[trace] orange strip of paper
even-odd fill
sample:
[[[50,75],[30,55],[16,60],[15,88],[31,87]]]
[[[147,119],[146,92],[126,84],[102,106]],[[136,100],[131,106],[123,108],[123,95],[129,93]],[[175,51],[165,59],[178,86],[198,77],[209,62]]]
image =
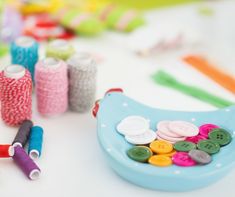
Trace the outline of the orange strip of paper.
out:
[[[232,76],[226,73],[210,63],[205,59],[203,57],[191,55],[183,58],[184,61],[196,69],[210,78],[228,90],[234,94],[235,94],[235,78]]]

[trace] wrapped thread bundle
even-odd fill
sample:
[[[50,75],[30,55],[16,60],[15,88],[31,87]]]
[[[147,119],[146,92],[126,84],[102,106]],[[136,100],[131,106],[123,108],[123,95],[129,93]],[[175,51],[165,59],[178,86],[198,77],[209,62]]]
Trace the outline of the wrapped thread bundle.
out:
[[[67,110],[68,102],[68,83],[67,68],[67,64],[63,61],[52,58],[47,58],[43,60],[38,62],[36,66],[35,79],[36,90],[37,106],[39,113],[45,116],[53,116],[58,115],[63,113]]]
[[[95,63],[95,62],[89,54],[85,53],[79,53],[74,55],[67,61],[69,68],[69,104],[70,108],[72,111],[81,112],[85,112],[87,111],[93,106],[95,98],[96,88],[96,77],[97,69]]]
[[[11,52],[12,64],[18,64],[23,66],[29,70],[31,74],[33,80],[34,82],[34,75],[35,65],[38,60],[38,50],[39,46],[37,42],[32,38],[30,37],[24,36],[16,39],[11,45]]]
[[[23,67],[18,65],[12,65],[5,68],[5,70],[0,73],[0,89],[1,109],[1,113],[3,121],[7,124],[11,126],[16,126],[21,124],[24,120],[31,119],[32,111],[32,82],[30,73]]]
[[[72,45],[71,45],[65,40],[61,39],[58,39],[54,40],[47,46],[46,51],[46,56],[48,57],[52,57],[58,59],[67,60],[75,51]]]

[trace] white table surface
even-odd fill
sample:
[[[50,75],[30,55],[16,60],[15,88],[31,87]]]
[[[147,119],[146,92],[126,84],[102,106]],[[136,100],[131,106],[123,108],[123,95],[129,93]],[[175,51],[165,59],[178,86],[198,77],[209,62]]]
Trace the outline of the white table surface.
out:
[[[182,23],[193,25],[197,28],[205,32],[212,31],[208,26],[209,22],[214,27],[218,35],[210,34],[212,45],[205,47],[187,48],[183,50],[168,53],[160,54],[150,58],[140,58],[133,54],[126,46],[127,36],[122,34],[108,32],[98,38],[78,38],[75,42],[77,50],[87,50],[101,54],[105,57],[105,61],[99,65],[97,98],[101,98],[106,90],[113,87],[122,87],[127,95],[137,100],[154,107],[169,109],[185,110],[189,111],[212,110],[217,109],[210,105],[172,90],[154,84],[150,78],[150,75],[160,68],[168,71],[182,81],[199,86],[203,83],[203,88],[215,94],[231,100],[235,102],[235,97],[215,83],[194,70],[183,63],[180,59],[183,55],[192,52],[199,52],[209,57],[217,63],[233,73],[235,73],[234,60],[234,46],[235,38],[233,37],[235,30],[234,25],[232,28],[231,10],[235,10],[235,5],[233,2],[223,3],[218,2],[213,5],[217,13],[213,19],[203,18],[197,14],[198,5],[182,6],[175,8],[152,11],[145,15],[150,26],[154,24],[157,28],[166,23],[172,24],[173,29],[175,22],[183,21]],[[29,181],[11,159],[0,159],[0,196],[5,197],[21,196],[30,197],[54,196],[59,197],[96,196],[108,196],[153,196],[164,197],[173,196],[212,196],[216,197],[227,196],[234,191],[235,171],[233,171],[227,176],[216,183],[206,188],[186,193],[171,193],[147,190],[129,183],[118,176],[107,164],[97,141],[96,132],[96,120],[92,117],[90,113],[84,114],[79,114],[68,112],[56,118],[43,118],[37,112],[34,98],[33,121],[44,128],[45,132],[42,157],[37,162],[41,168],[42,172],[40,179],[35,181]],[[5,126],[0,120],[0,143],[11,143],[18,129]],[[10,63],[9,56],[0,60],[0,64],[2,67]],[[202,29],[206,26],[207,30]]]

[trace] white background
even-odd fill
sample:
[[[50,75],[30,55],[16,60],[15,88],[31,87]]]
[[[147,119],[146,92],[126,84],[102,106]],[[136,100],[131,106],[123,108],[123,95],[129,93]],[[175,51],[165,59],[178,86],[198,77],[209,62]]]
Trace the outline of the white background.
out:
[[[135,99],[152,106],[168,109],[187,110],[213,110],[217,108],[172,90],[154,84],[150,77],[155,71],[161,68],[169,72],[182,81],[202,87],[212,93],[223,97],[235,102],[235,97],[215,83],[186,65],[181,60],[182,55],[194,52],[206,55],[225,70],[235,73],[235,58],[234,54],[235,34],[234,20],[235,14],[235,6],[234,2],[222,3],[218,2],[211,5],[217,14],[212,17],[199,16],[197,12],[199,5],[182,6],[175,8],[159,10],[154,10],[146,14],[147,26],[156,28],[156,32],[169,23],[173,30],[180,23],[197,29],[198,33],[203,33],[203,46],[192,47],[177,51],[159,54],[149,58],[141,58],[135,55],[126,44],[130,37],[119,33],[108,32],[97,38],[79,38],[73,42],[77,49],[89,51],[100,54],[104,57],[104,62],[99,64],[97,98],[101,98],[106,90],[112,87],[122,87],[127,95]],[[40,179],[35,181],[29,181],[11,159],[0,159],[0,196],[5,197],[22,196],[29,197],[54,196],[58,197],[99,196],[152,196],[164,197],[171,196],[212,196],[216,197],[227,196],[234,191],[235,170],[215,184],[203,189],[187,193],[171,193],[147,190],[127,182],[114,173],[107,164],[103,156],[96,137],[96,120],[89,114],[79,114],[68,112],[56,118],[42,118],[34,107],[33,114],[33,121],[44,128],[45,132],[42,157],[37,162],[42,171]],[[11,143],[18,129],[5,126],[0,120],[0,144]],[[9,56],[0,61],[1,67],[10,64]],[[136,41],[142,42],[146,39]],[[34,106],[36,101],[34,97]]]

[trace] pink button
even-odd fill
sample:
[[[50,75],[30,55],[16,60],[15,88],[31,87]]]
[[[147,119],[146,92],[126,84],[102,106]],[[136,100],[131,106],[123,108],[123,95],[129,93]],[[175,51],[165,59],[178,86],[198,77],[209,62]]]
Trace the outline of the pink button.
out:
[[[176,142],[185,140],[185,137],[174,137],[168,136],[161,132],[162,131],[157,131],[158,136],[164,139],[174,143]]]
[[[219,126],[212,124],[203,124],[205,125],[201,125],[199,128],[199,132],[201,135],[206,137],[207,139],[208,137],[208,135],[213,129],[218,128],[219,128]]]
[[[183,152],[179,152],[175,153],[172,157],[172,160],[175,165],[186,167],[192,166],[196,165],[196,162],[190,158],[191,157],[187,154],[189,153]]]
[[[187,136],[186,141],[192,142],[196,144],[200,141],[203,140],[207,139],[207,137],[200,135],[196,135],[198,136],[188,137]]]

